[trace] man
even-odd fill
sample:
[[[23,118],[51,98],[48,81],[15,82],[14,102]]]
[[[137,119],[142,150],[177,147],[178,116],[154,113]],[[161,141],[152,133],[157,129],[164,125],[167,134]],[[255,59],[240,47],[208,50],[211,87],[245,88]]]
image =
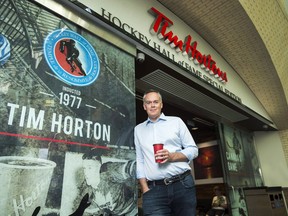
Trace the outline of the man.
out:
[[[143,95],[143,106],[148,115],[148,119],[135,127],[134,135],[135,141],[137,164],[137,174],[143,194],[143,209],[144,215],[157,216],[196,216],[196,197],[195,186],[189,164],[194,158],[198,156],[198,149],[188,129],[184,123],[179,117],[165,116],[162,112],[163,105],[161,95],[158,91],[150,90]],[[164,143],[164,150],[159,150],[154,155],[153,143]],[[162,159],[162,162],[158,163],[155,162],[156,159]]]
[[[213,191],[215,195],[212,200],[212,205],[211,203],[212,208],[207,212],[206,216],[220,216],[224,215],[225,211],[225,210],[227,207],[227,201],[226,196],[223,195],[221,190],[219,186],[215,186],[213,189]]]
[[[82,156],[83,162],[84,174],[87,185],[91,186],[92,192],[89,198],[91,200],[91,204],[85,211],[86,215],[109,215],[118,216],[123,215],[128,216],[132,216],[136,215],[137,211],[137,198],[135,192],[135,165],[136,161],[130,160],[126,162],[114,162],[110,161],[103,163],[101,157],[102,151],[98,149],[93,149]]]

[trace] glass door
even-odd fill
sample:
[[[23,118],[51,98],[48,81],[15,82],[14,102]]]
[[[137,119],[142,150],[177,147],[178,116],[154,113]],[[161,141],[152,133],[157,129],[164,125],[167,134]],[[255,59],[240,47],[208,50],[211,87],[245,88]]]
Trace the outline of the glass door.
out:
[[[226,183],[229,196],[230,206],[230,210],[233,216],[241,216],[248,215],[247,212],[243,190],[243,188],[252,187],[258,187],[263,186],[263,180],[261,175],[261,171],[257,156],[254,145],[253,137],[253,133],[242,130],[235,127],[230,126],[223,124],[220,126],[221,146],[222,157],[224,168],[224,180]]]

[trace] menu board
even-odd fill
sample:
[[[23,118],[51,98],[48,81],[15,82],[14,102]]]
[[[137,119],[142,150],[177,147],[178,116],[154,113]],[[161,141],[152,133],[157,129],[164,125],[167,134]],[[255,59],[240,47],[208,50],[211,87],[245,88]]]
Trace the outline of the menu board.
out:
[[[135,215],[137,211],[137,191],[135,175],[135,151],[133,137],[133,129],[135,125],[135,98],[134,57],[68,20],[57,16],[30,2],[3,0],[0,10],[1,15],[0,34],[0,189],[0,215],[19,215],[30,216],[39,211],[38,215],[77,215],[81,212],[85,215],[111,214],[116,215]]]

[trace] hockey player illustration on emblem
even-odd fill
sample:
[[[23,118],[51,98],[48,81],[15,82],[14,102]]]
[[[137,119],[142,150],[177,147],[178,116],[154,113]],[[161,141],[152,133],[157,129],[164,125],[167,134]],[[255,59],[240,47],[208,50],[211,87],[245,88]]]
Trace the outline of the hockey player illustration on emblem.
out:
[[[61,40],[60,43],[60,49],[59,47],[60,52],[66,55],[66,61],[70,66],[70,71],[73,75],[75,71],[75,73],[84,76],[86,76],[86,73],[82,67],[82,64],[79,58],[80,53],[76,46],[76,42],[72,39],[69,39],[65,40]]]

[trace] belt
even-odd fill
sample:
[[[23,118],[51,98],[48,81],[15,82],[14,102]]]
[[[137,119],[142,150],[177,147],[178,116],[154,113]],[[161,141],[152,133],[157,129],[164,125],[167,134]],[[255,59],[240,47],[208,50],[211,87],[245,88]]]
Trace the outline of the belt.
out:
[[[189,170],[185,171],[184,173],[170,177],[171,178],[165,178],[160,180],[148,181],[147,180],[148,185],[169,185],[176,182],[180,181],[180,180],[185,178],[186,176],[191,175],[191,171]]]

